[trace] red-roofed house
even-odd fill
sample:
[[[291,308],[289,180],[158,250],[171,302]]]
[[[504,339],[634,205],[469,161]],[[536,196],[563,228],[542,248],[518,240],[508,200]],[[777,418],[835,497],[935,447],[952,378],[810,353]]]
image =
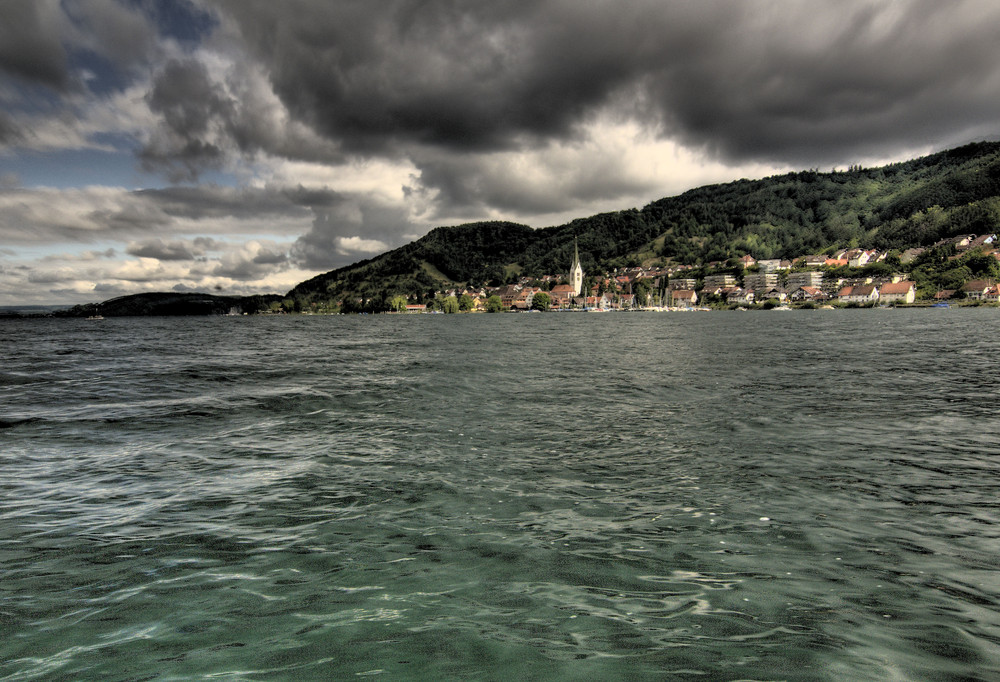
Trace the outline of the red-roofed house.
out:
[[[675,307],[691,307],[697,304],[698,298],[696,292],[692,290],[675,290],[671,292],[671,305]]]
[[[847,286],[842,288],[838,293],[838,300],[842,302],[849,303],[871,304],[878,300],[879,296],[879,291],[875,285],[860,285],[856,286]]]
[[[530,309],[534,298],[534,294],[542,290],[534,287],[525,287],[515,295],[510,305],[510,309],[515,309],[526,310]]]
[[[812,286],[800,286],[790,295],[791,301],[820,301],[827,300],[829,297],[820,288]]]
[[[911,303],[915,300],[916,290],[915,282],[911,281],[902,281],[900,282],[883,284],[879,291],[878,297],[881,303],[901,302],[906,303]]]
[[[973,300],[983,300],[987,291],[993,286],[992,283],[986,280],[973,280],[966,283],[961,289],[965,294],[966,298]]]

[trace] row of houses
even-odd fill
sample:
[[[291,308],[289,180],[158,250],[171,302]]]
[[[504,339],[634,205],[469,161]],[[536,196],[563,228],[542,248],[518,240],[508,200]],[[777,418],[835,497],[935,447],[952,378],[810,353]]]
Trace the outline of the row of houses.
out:
[[[729,304],[748,306],[767,300],[775,300],[781,303],[790,302],[811,302],[820,303],[837,301],[846,304],[869,305],[907,304],[916,301],[916,284],[911,280],[884,282],[848,285],[831,294],[815,286],[801,286],[793,290],[773,288],[756,291],[750,288],[728,287],[713,293]],[[945,290],[938,293],[936,300],[948,300],[961,294],[968,300],[991,302],[1000,302],[1000,285],[987,280],[975,280],[969,282],[959,290]],[[671,291],[670,304],[675,307],[694,307],[701,300],[695,290],[680,289]]]
[[[730,272],[710,274],[699,279],[686,275],[695,268],[723,269],[727,262],[708,263],[703,266],[683,265],[626,268],[594,278],[592,289],[576,296],[572,285],[555,283],[566,279],[558,274],[540,277],[542,288],[535,279],[523,278],[516,283],[496,288],[463,289],[438,292],[442,296],[469,294],[473,299],[475,309],[484,309],[487,296],[498,295],[505,309],[530,309],[535,294],[545,290],[553,308],[631,308],[637,304],[632,285],[643,280],[656,295],[652,304],[691,308],[707,300],[722,300],[729,304],[748,305],[770,299],[799,302],[836,302],[861,304],[914,302],[916,295],[916,284],[899,276],[884,281],[835,279],[819,268],[845,266],[856,268],[885,261],[889,254],[875,250],[854,248],[839,250],[829,254],[805,255],[794,260],[774,259],[756,259],[747,254],[738,260],[744,271],[740,278]],[[978,248],[1000,259],[1000,252],[993,248],[997,235],[958,235],[933,246],[954,245],[958,257],[968,250]],[[944,299],[960,295],[972,300],[997,301],[997,285],[987,281],[968,282],[960,291],[939,291],[938,298]],[[900,262],[905,263],[917,258],[924,249],[915,247],[899,254]],[[422,306],[410,305],[415,310]]]
[[[913,303],[916,298],[916,285],[914,281],[898,279],[894,281],[845,283],[834,291],[826,290],[814,282],[793,287],[764,286],[759,288],[736,285],[705,287],[699,291],[693,288],[670,288],[662,299],[647,302],[647,305],[659,305],[683,308],[692,308],[711,300],[720,301],[730,305],[749,306],[770,300],[786,303],[833,303],[864,305]],[[460,296],[464,293],[472,296],[472,310],[484,310],[486,298],[494,294],[500,297],[503,308],[511,310],[531,310],[536,293],[544,292],[549,296],[551,308],[633,309],[640,305],[633,293],[598,292],[597,286],[586,295],[575,297],[570,285],[556,285],[548,291],[541,287],[514,284],[492,290],[487,289],[441,292],[450,295]],[[988,280],[969,281],[959,290],[945,290],[938,293],[936,300],[946,300],[959,296],[972,300],[988,302],[1000,302],[1000,285]],[[413,312],[424,310],[424,305],[411,305],[406,308]]]

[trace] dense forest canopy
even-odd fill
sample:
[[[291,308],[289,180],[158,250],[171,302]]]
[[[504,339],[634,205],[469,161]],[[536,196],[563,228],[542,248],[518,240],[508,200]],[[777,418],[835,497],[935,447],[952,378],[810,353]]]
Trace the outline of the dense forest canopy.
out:
[[[824,172],[815,169],[754,180],[743,180],[698,188],[645,206],[578,219],[561,226],[538,229],[507,222],[488,222],[437,228],[419,240],[366,261],[320,275],[297,286],[287,295],[304,304],[338,306],[342,300],[386,300],[398,294],[418,302],[442,287],[458,285],[500,285],[519,277],[567,272],[576,239],[584,269],[592,273],[648,263],[703,264],[749,254],[757,259],[786,258],[850,247],[888,250],[930,245],[953,235],[997,231],[1000,226],[1000,142],[983,142],[888,166]]]

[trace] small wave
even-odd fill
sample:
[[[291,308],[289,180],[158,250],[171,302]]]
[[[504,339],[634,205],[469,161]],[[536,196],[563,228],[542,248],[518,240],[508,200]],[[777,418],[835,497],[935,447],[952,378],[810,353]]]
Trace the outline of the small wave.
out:
[[[15,419],[8,419],[0,418],[0,430],[11,429],[20,426],[37,422],[42,421],[40,418],[32,417],[27,418]]]
[[[43,378],[36,375],[32,375],[20,373],[6,373],[0,372],[0,386],[12,386],[27,385],[39,382],[44,380]]]

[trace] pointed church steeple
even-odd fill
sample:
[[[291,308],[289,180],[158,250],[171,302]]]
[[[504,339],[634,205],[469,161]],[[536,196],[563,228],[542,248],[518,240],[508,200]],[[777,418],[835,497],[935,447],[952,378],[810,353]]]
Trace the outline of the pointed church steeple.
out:
[[[569,283],[573,288],[575,298],[581,295],[583,280],[583,272],[579,257],[577,240],[574,237],[574,256],[569,275]]]

